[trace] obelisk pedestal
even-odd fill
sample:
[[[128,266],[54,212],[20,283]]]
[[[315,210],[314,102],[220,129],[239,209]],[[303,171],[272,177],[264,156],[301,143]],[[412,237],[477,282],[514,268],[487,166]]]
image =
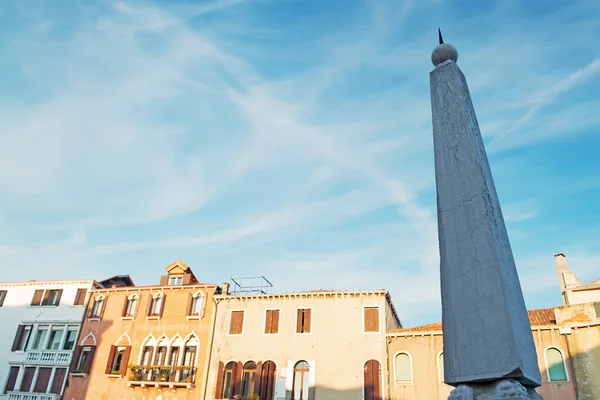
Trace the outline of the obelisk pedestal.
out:
[[[430,74],[437,198],[444,342],[444,367],[445,383],[456,387],[448,399],[454,400],[541,399],[534,389],[542,384],[533,337],[507,233],[482,138],[465,78],[456,63],[458,55],[454,47],[443,42],[440,32],[440,45],[431,53],[435,68]]]

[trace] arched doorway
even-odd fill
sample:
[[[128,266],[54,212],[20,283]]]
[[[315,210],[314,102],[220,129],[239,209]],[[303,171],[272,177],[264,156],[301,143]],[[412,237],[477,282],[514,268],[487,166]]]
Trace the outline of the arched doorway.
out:
[[[365,363],[364,370],[364,400],[382,400],[381,393],[381,367],[380,363],[376,360],[370,360]]]
[[[260,400],[273,400],[274,390],[275,385],[276,367],[275,363],[272,361],[267,361],[262,364],[261,374],[260,393]]]

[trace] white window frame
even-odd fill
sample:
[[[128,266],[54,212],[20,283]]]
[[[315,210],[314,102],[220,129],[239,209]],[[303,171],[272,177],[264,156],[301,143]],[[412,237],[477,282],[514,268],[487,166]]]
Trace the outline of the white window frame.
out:
[[[183,280],[184,276],[182,275],[172,275],[174,276],[169,276],[168,285],[169,286],[179,286],[183,285]],[[172,283],[173,279],[175,281],[179,281],[179,283],[175,282],[176,283]]]
[[[570,382],[569,372],[567,367],[566,360],[564,353],[559,347],[555,346],[548,346],[544,351],[544,362],[546,370],[548,383],[559,383]],[[550,370],[547,359],[547,351],[551,349],[554,349],[558,351],[561,355],[563,364],[563,367],[565,371],[566,380],[551,380],[550,377]]]
[[[364,305],[362,308],[362,330],[363,334],[381,334],[382,329],[381,325],[381,309],[380,305]],[[378,310],[378,330],[375,332],[366,332],[365,329],[366,328],[365,323],[365,310],[368,308],[377,308]]]
[[[312,335],[314,331],[314,312],[313,307],[296,307],[295,309],[293,321],[294,324],[293,329],[295,335],[301,336],[305,336]],[[306,332],[298,333],[297,330],[297,322],[298,324],[297,317],[297,311],[301,309],[310,309],[311,311],[311,321],[310,332]]]
[[[98,320],[101,318],[103,310],[106,305],[106,297],[102,293],[94,298],[90,315],[89,320]],[[98,309],[98,315],[95,314],[94,311],[96,308],[96,304],[98,303],[100,302],[102,303],[100,307]]]
[[[445,369],[443,363],[444,362],[440,363],[440,357],[444,357],[444,353],[443,350],[437,353],[436,361],[438,372],[438,382],[442,384],[444,384]],[[439,372],[443,372],[443,376],[441,373]]]
[[[123,320],[134,320],[137,315],[140,303],[140,296],[136,293],[134,293],[126,297],[127,304],[125,310],[125,315],[120,318]],[[129,309],[130,305],[133,300],[135,300],[135,304],[131,311],[131,314],[128,314]]]
[[[201,319],[204,315],[206,302],[206,298],[204,292],[201,290],[193,294],[192,295],[192,304],[191,302],[190,307],[191,309],[195,301],[201,301],[200,309],[198,310],[198,314],[195,314],[187,315],[187,320],[194,319]],[[192,313],[192,309],[188,310],[185,311]]]
[[[412,358],[411,354],[407,351],[402,350],[395,353],[393,357],[393,381],[394,385],[405,386],[414,385],[414,375]],[[404,381],[398,381],[397,379],[396,366],[396,357],[401,354],[405,354],[409,357],[410,377],[411,379],[409,383],[407,383]]]
[[[158,319],[162,318],[162,315],[160,315],[160,310],[161,310],[163,306],[162,305],[164,301],[164,293],[162,292],[156,292],[151,298],[151,303],[149,313],[151,314],[146,316],[146,319],[150,320],[154,319]],[[159,300],[156,303],[158,308],[158,312],[157,315],[152,315],[153,305],[155,300]]]
[[[229,313],[228,331],[227,332],[228,336],[243,336],[245,329],[246,322],[246,318],[245,313],[246,315],[246,310],[244,309],[231,309]],[[240,334],[232,334],[231,331],[231,324],[232,320],[233,312],[239,312],[237,311],[243,312],[242,329]]]

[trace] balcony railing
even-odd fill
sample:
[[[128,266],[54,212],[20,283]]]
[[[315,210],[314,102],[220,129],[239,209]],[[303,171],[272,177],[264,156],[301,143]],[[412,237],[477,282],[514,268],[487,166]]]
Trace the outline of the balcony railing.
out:
[[[12,393],[8,395],[8,400],[57,400],[60,396],[53,394],[28,393]]]
[[[27,353],[25,362],[31,364],[61,365],[67,366],[70,364],[72,352],[70,351],[42,351],[34,350],[32,351],[28,351]]]
[[[128,379],[130,384],[149,384],[171,386],[192,386],[195,382],[196,368],[183,366],[169,367],[171,366],[138,366],[140,365],[130,367]]]

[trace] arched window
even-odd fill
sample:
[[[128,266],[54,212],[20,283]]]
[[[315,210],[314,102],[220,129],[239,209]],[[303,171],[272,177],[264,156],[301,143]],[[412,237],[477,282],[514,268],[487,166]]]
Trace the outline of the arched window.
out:
[[[234,371],[236,363],[232,361],[225,365],[223,373],[223,377],[222,398],[225,399],[229,399],[233,398],[233,389]]]
[[[245,363],[243,367],[242,380],[242,398],[248,398],[250,395],[255,394],[254,389],[254,384],[256,376],[257,366],[255,362],[251,361]]]
[[[104,295],[100,295],[95,298],[92,308],[90,312],[90,318],[101,318],[104,309],[105,297]]]
[[[546,365],[548,376],[548,380],[552,382],[559,381],[567,381],[568,379],[565,362],[562,352],[558,348],[553,347],[546,349],[545,356]]]
[[[438,356],[438,373],[439,381],[440,383],[444,383],[444,357],[443,352],[440,352]]]
[[[260,400],[272,400],[274,392],[276,375],[276,364],[272,361],[267,361],[262,364],[261,372],[260,389]]]
[[[200,291],[191,296],[189,301],[188,310],[188,316],[191,316],[198,317],[202,315],[203,307],[203,303],[204,297],[202,292]]]
[[[182,344],[183,346],[183,341],[180,336],[177,335],[171,340],[170,347],[168,362],[169,367],[170,366],[178,366],[180,357],[181,350]]]
[[[183,366],[194,367],[196,363],[196,356],[198,345],[198,341],[196,337],[192,336],[193,337],[189,338],[185,344],[183,362]]]
[[[292,400],[309,400],[309,378],[310,366],[308,362],[304,361],[299,361],[294,367],[293,385],[292,394]]]
[[[401,352],[396,355],[394,360],[395,376],[395,382],[398,384],[412,384],[412,364],[411,359],[409,353]]]
[[[148,316],[153,317],[160,317],[162,314],[162,312],[164,304],[164,296],[161,292],[157,293],[151,298],[148,309]]]
[[[159,342],[157,346],[156,359],[155,357],[154,365],[159,366],[165,365],[167,361],[168,348],[169,344],[167,337],[163,337]]]
[[[139,364],[143,366],[151,366],[153,362],[154,355],[154,351],[157,344],[156,339],[150,335],[145,340],[141,349],[140,356]]]
[[[133,294],[127,298],[126,301],[123,314],[123,317],[134,317],[137,309],[138,300],[139,298],[137,294]]]

